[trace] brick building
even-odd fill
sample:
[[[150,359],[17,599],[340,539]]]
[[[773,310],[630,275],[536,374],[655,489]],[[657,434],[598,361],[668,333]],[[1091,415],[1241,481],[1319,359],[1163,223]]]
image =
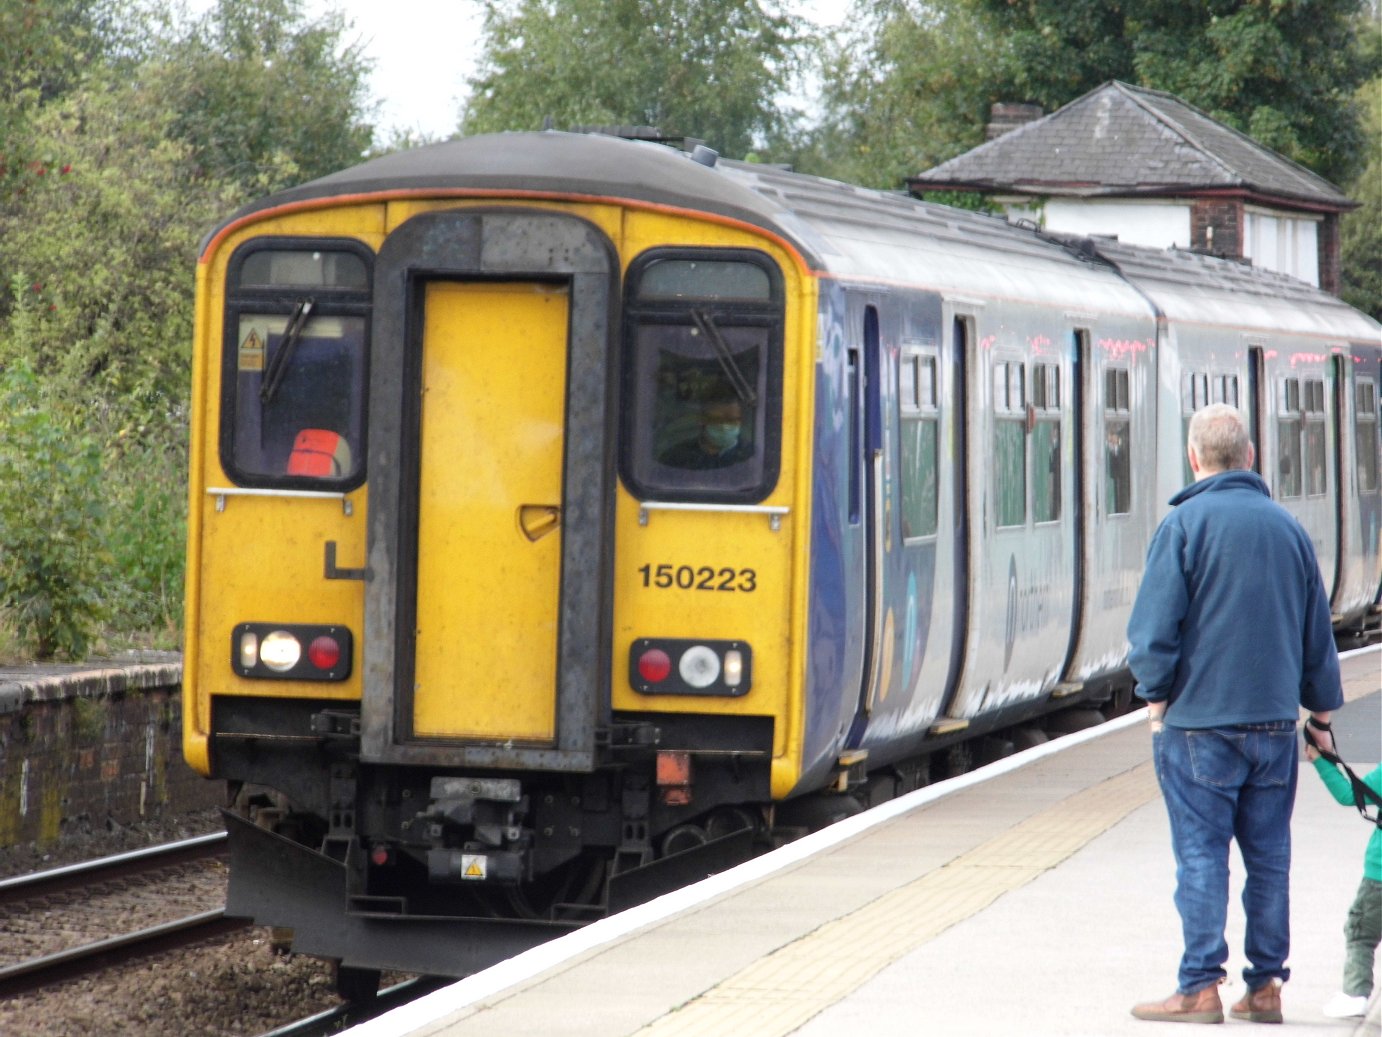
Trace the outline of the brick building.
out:
[[[1338,294],[1340,271],[1339,215],[1358,206],[1332,184],[1169,94],[1111,81],[1047,116],[1033,105],[995,105],[987,143],[908,180],[910,193],[940,190],[972,191],[988,195],[1014,219],[1028,219],[1048,230],[1089,235],[1115,235],[1122,241],[1162,248],[1177,247],[1207,252],[1283,272]]]

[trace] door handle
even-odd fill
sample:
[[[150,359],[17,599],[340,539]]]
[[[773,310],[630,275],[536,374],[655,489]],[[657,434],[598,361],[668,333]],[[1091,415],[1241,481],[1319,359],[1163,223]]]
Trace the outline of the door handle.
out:
[[[531,542],[535,542],[558,529],[561,523],[561,508],[555,505],[525,504],[518,508],[518,524],[521,532]]]

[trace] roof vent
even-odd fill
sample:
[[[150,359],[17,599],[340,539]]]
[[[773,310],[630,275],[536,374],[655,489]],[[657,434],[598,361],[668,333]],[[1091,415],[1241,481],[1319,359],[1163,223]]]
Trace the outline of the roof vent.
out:
[[[717,151],[704,145],[699,144],[694,147],[690,154],[690,158],[694,161],[708,167],[715,167],[719,156]]]

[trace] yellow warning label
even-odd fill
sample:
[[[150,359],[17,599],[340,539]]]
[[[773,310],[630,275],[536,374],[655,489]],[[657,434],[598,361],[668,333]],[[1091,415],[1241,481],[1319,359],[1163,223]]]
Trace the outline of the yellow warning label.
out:
[[[484,855],[462,854],[462,878],[468,880],[484,880],[487,875],[487,859]]]
[[[240,344],[238,356],[238,370],[243,371],[262,371],[264,367],[265,344],[256,331],[252,329],[249,334]]]

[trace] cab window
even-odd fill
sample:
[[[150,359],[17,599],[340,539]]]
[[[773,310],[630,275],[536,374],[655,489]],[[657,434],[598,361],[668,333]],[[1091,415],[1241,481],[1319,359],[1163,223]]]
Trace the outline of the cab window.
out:
[[[366,372],[372,254],[359,242],[273,239],[247,243],[232,256],[228,269],[224,341],[221,458],[227,474],[239,485],[341,490],[357,487],[364,480]]]
[[[623,365],[624,425],[620,457],[622,477],[636,495],[649,500],[753,502],[770,493],[779,471],[783,305],[780,271],[765,255],[745,250],[660,249],[643,254],[630,266],[625,298],[626,341]]]

